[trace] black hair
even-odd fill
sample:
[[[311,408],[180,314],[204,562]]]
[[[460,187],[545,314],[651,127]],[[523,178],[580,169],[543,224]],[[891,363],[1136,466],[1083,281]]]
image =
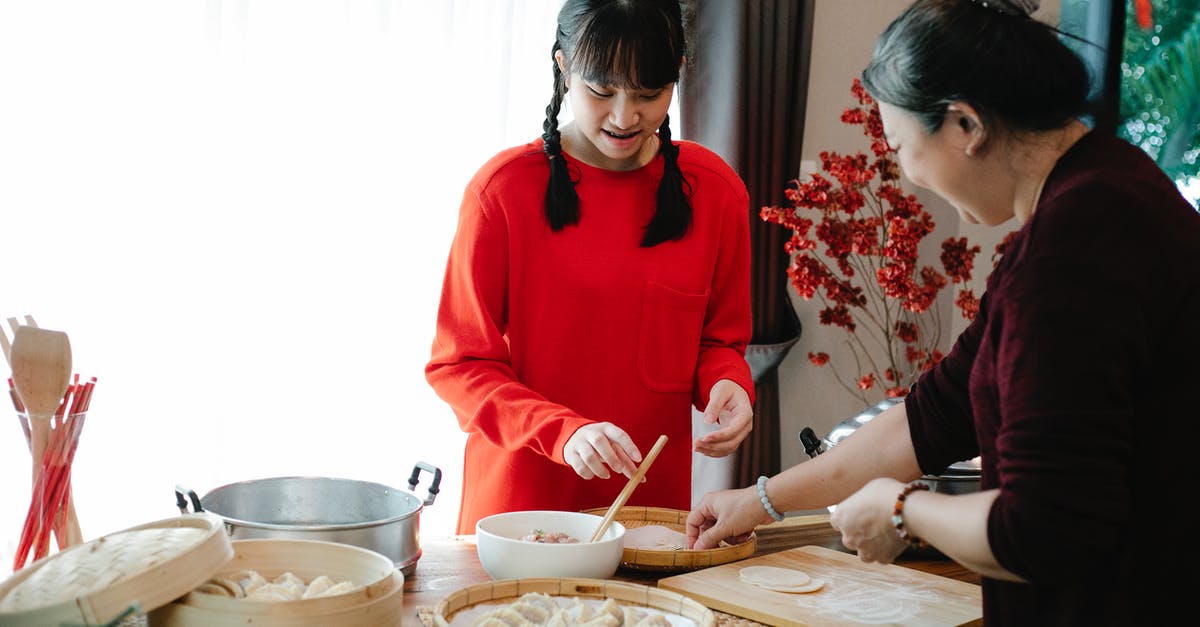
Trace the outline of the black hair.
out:
[[[566,90],[566,77],[554,57],[559,50],[563,52],[567,73],[576,72],[589,82],[634,89],[657,88],[678,82],[681,64],[686,56],[685,20],[680,0],[567,0],[559,12],[556,38],[551,53],[555,89],[543,125],[544,151],[550,162],[550,174],[545,197],[545,213],[552,230],[557,231],[579,222],[579,200],[562,153],[558,117]],[[660,141],[659,152],[664,158],[664,172],[657,191],[657,208],[646,228],[641,245],[647,247],[682,238],[690,225],[692,211],[685,188],[687,184],[678,165],[678,147],[672,143],[668,116],[657,131]]]
[[[888,26],[876,42],[871,61],[861,76],[865,88],[877,99],[915,114],[930,134],[942,125],[949,104],[956,101],[967,102],[987,121],[1009,131],[1042,131],[1058,128],[1089,111],[1090,78],[1084,62],[1059,38],[1061,32],[1023,13],[999,11],[975,0],[917,0]]]

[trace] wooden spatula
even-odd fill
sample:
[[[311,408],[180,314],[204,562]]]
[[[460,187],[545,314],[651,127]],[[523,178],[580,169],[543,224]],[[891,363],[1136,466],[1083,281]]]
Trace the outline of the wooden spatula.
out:
[[[27,326],[20,326],[15,331],[10,352],[13,384],[30,418],[31,442],[31,451],[33,459],[33,478],[35,482],[40,469],[43,455],[48,442],[51,418],[58,408],[70,383],[72,368],[72,358],[69,340],[66,333]]]

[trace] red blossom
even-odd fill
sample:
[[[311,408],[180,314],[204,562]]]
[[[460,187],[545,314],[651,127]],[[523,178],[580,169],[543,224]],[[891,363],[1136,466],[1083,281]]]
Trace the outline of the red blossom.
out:
[[[975,297],[972,290],[963,290],[958,293],[954,304],[961,309],[962,316],[968,320],[974,320],[979,311],[980,303],[979,299]]]
[[[867,366],[857,379],[847,379],[845,388],[860,396],[879,382],[889,398],[903,397],[919,372],[932,367],[944,357],[935,344],[943,338],[940,329],[941,320],[933,306],[942,290],[951,284],[964,285],[970,280],[979,247],[970,245],[966,238],[951,238],[942,243],[941,259],[943,271],[919,264],[920,243],[935,230],[934,220],[914,195],[904,193],[895,153],[886,140],[877,104],[857,79],[850,88],[857,105],[842,110],[841,122],[861,129],[870,150],[850,153],[827,151],[819,153],[821,169],[804,180],[792,180],[783,193],[788,205],[761,207],[760,218],[792,231],[783,248],[792,257],[786,273],[792,285],[805,300],[820,299],[819,324],[840,327],[855,336],[849,344],[858,363]],[[959,291],[954,305],[969,319],[977,313],[979,302],[970,291]],[[829,354],[812,351],[807,357],[816,366],[829,365]],[[998,246],[993,262],[1004,251]],[[861,324],[868,332],[856,334]]]
[[[856,330],[856,324],[847,307],[842,305],[831,307],[827,307],[819,312],[819,320],[821,324],[838,326],[846,329],[847,331],[852,332]]]
[[[825,268],[817,259],[805,254],[795,256],[788,269],[788,274],[793,285],[799,294],[807,300],[812,298],[829,274]]]
[[[909,389],[905,387],[893,387],[886,390],[885,394],[887,398],[900,398],[904,397],[909,393]]]
[[[866,90],[859,78],[852,79],[851,92],[862,106],[871,106],[875,103],[873,99]]]
[[[906,343],[911,344],[916,342],[919,337],[919,330],[917,325],[913,323],[904,321],[897,321],[895,327],[895,333],[897,338]]]
[[[1019,231],[1015,230],[1010,232],[996,246],[992,258],[993,267],[999,260],[1007,251],[1016,238]]]
[[[974,264],[974,259],[981,249],[979,245],[971,246],[966,237],[955,238],[951,237],[942,243],[942,250],[940,258],[948,276],[955,282],[966,282],[971,280],[971,274]]]

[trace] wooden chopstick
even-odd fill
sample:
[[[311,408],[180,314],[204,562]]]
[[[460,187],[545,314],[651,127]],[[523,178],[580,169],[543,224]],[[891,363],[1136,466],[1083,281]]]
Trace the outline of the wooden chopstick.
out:
[[[625,487],[607,511],[599,526],[590,538],[589,542],[596,542],[602,537],[612,522],[619,509],[623,507],[634,490],[641,481],[651,464],[661,451],[667,441],[667,435],[661,435],[641,463],[635,474],[631,477]]]

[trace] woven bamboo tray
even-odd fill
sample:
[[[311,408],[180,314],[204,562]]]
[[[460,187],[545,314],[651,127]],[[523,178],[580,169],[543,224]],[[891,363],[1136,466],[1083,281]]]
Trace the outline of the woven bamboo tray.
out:
[[[693,599],[674,592],[638,584],[598,579],[574,579],[530,578],[520,579],[498,580],[462,588],[449,594],[438,604],[433,613],[433,623],[439,627],[450,627],[456,614],[481,603],[511,603],[526,593],[537,592],[557,597],[574,597],[593,600],[615,599],[620,605],[652,608],[689,619],[699,627],[718,627],[714,612]]]
[[[723,544],[717,548],[704,550],[661,550],[627,547],[623,550],[621,566],[632,570],[663,572],[680,572],[699,569],[735,561],[753,556],[757,546],[757,535],[753,532],[746,541],[735,545]],[[687,511],[652,507],[622,507],[613,518],[628,528],[633,528],[654,525],[660,525],[682,533],[686,530]],[[607,510],[600,508],[584,511],[603,516]]]
[[[157,627],[236,627],[251,624],[264,627],[369,627],[399,624],[401,620],[404,578],[389,557],[360,547],[326,541],[283,539],[249,539],[232,542],[234,557],[216,574],[227,575],[246,570],[254,570],[271,580],[285,572],[291,572],[307,582],[323,574],[336,581],[351,581],[359,588],[340,595],[282,602],[257,601],[193,592],[150,613],[151,624]]]
[[[0,625],[18,625],[101,624],[127,613],[132,606],[146,611],[160,606],[203,583],[209,576],[233,557],[233,550],[220,518],[207,512],[176,517],[135,527],[71,547],[28,566],[0,584]]]

